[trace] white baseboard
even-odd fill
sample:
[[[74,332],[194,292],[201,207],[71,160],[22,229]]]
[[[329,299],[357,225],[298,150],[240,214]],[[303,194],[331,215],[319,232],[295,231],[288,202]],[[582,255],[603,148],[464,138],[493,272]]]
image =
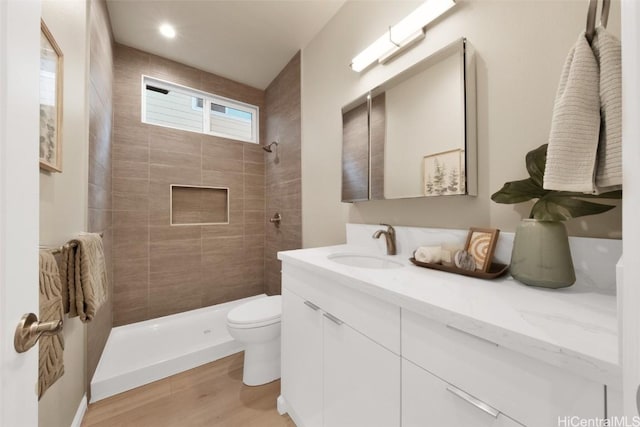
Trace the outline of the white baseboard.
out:
[[[277,399],[277,410],[280,415],[285,415],[288,411],[287,405],[286,401],[282,395],[279,395]]]
[[[71,425],[70,427],[81,427],[82,422],[88,406],[87,403],[87,397],[85,393],[82,398],[80,402],[77,410]]]

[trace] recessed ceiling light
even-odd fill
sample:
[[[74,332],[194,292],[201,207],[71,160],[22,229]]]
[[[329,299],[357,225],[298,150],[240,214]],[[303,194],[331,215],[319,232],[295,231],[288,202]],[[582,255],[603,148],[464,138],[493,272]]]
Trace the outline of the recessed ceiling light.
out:
[[[176,32],[173,26],[167,23],[163,23],[159,28],[159,30],[162,35],[167,38],[175,38],[176,34]]]

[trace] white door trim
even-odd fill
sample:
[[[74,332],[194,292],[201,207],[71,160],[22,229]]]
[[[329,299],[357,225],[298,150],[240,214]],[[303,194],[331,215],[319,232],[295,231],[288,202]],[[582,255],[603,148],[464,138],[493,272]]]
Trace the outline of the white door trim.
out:
[[[623,280],[618,297],[621,303],[622,330],[620,334],[622,341],[622,352],[624,411],[627,417],[637,416],[636,391],[640,382],[640,309],[640,265],[637,260],[640,255],[640,225],[637,214],[640,210],[640,126],[640,45],[640,2],[636,0],[622,0],[622,29],[623,121],[623,187],[624,191],[623,212],[623,257],[624,263]]]
[[[0,0],[0,378],[0,426],[36,427],[38,423],[38,410],[36,393],[38,356],[37,347],[23,354],[16,353],[13,347],[13,336],[16,325],[23,314],[30,311],[38,313],[38,259],[39,193],[38,178],[39,94],[40,0]]]

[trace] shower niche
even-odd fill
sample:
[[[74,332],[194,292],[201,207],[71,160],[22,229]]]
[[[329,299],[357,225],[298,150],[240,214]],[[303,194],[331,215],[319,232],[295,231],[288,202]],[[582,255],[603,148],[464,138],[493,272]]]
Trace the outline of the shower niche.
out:
[[[213,187],[171,184],[170,189],[170,205],[171,209],[170,218],[170,225],[204,225],[229,224],[229,188],[223,187]]]

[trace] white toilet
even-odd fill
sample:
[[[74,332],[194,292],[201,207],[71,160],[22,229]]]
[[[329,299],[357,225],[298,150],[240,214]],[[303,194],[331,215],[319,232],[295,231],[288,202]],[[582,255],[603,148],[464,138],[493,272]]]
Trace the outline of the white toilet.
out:
[[[281,373],[280,356],[281,316],[281,295],[276,295],[253,300],[231,310],[227,317],[227,326],[231,336],[245,346],[243,379],[244,384],[251,386],[262,385],[280,378]]]

